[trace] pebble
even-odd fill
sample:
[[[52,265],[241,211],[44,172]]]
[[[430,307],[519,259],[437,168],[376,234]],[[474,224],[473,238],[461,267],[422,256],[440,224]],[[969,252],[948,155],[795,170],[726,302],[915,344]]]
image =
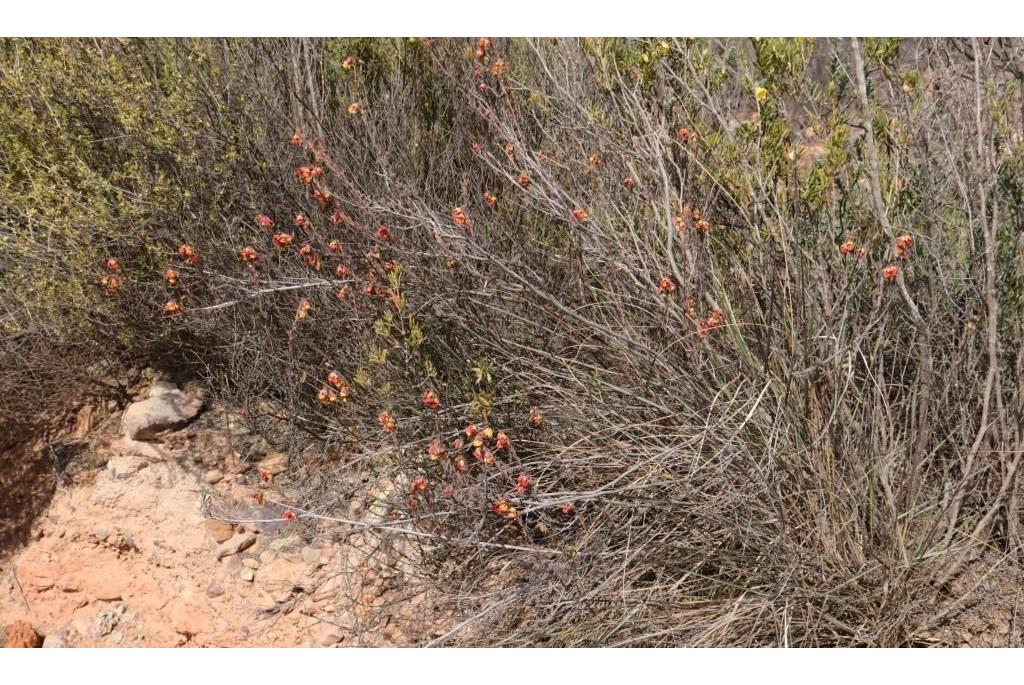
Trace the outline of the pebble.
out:
[[[119,630],[116,630],[111,633],[110,638],[111,642],[115,644],[121,644],[124,638],[123,632]]]
[[[321,561],[321,550],[310,546],[302,547],[301,556],[304,561],[309,564],[319,564]]]
[[[277,556],[277,552],[272,549],[267,549],[260,553],[259,559],[262,564],[268,564],[272,562]]]
[[[256,559],[251,557],[243,558],[241,564],[246,568],[255,570],[259,568],[260,564]]]
[[[240,573],[240,577],[245,581],[249,582],[253,582],[255,578],[255,571],[250,568],[243,568]]]
[[[256,541],[256,535],[252,533],[238,533],[230,539],[220,544],[217,549],[215,555],[218,561],[227,556],[234,555],[252,546]]]
[[[205,481],[209,484],[215,484],[221,481],[224,476],[223,472],[217,469],[214,469],[207,471],[204,477]]]

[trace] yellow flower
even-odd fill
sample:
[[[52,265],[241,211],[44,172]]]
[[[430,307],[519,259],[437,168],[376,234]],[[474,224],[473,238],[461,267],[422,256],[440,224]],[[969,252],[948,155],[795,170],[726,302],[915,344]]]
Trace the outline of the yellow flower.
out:
[[[485,438],[490,439],[494,434],[494,430],[490,427],[486,427],[483,431],[483,436],[484,434]]]
[[[350,115],[354,115],[359,113],[361,108],[359,102],[353,102],[348,106],[347,110]]]
[[[763,102],[767,99],[768,95],[768,91],[763,87],[756,87],[754,93],[755,97],[758,102]]]

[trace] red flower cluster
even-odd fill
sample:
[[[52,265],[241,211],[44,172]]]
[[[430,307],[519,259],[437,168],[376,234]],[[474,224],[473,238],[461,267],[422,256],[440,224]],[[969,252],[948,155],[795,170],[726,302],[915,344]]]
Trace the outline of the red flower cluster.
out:
[[[662,277],[659,282],[659,289],[662,295],[667,295],[674,291],[676,286],[672,279],[668,277]]]
[[[488,205],[492,207],[496,206],[497,202],[497,197],[489,191],[484,191],[483,196],[484,202]]]
[[[443,455],[444,451],[443,445],[436,437],[429,445],[427,449],[427,454],[431,460],[437,460]]]
[[[274,227],[274,220],[269,216],[263,213],[256,215],[255,220],[257,224],[260,228],[268,230]]]
[[[390,234],[387,228],[383,225],[380,225],[375,234],[378,239],[384,241],[390,241]]]
[[[841,254],[846,255],[851,254],[856,251],[856,244],[852,239],[848,239],[839,246],[839,250]]]
[[[175,269],[171,268],[167,268],[164,273],[164,277],[167,283],[172,286],[177,284],[179,277],[179,273]]]
[[[678,139],[684,144],[695,144],[698,139],[697,133],[684,127],[680,127],[677,131]]]
[[[312,225],[309,219],[300,213],[296,216],[294,220],[294,224],[297,228],[304,229],[309,229]]]
[[[296,310],[296,319],[303,319],[308,317],[311,311],[311,306],[310,302],[306,299],[301,299]]]
[[[452,209],[451,217],[454,222],[461,227],[468,229],[472,227],[472,225],[463,209],[457,206]]]
[[[272,242],[277,248],[282,249],[289,247],[294,243],[294,237],[292,234],[283,232],[275,234],[272,238]]]
[[[427,479],[420,477],[413,481],[410,492],[410,495],[413,496],[426,491],[428,484]]]
[[[899,267],[891,265],[882,269],[882,275],[885,280],[890,282],[896,280],[899,274]]]
[[[327,378],[327,382],[337,388],[337,397],[343,400],[348,398],[350,393],[349,388],[345,381],[337,372],[331,372]]]
[[[197,252],[190,246],[186,244],[181,244],[177,251],[179,255],[185,259],[190,264],[195,264],[199,262],[200,258]]]
[[[724,322],[724,315],[719,309],[714,309],[707,318],[701,321],[699,325],[699,332],[702,337],[706,335],[711,331],[721,326]]]
[[[423,395],[422,400],[423,406],[430,410],[435,411],[439,410],[440,404],[437,396],[432,390],[426,390]]]
[[[520,493],[524,493],[531,486],[532,482],[530,478],[524,473],[520,473],[517,479],[515,488],[516,492]]]
[[[572,210],[572,217],[577,221],[583,222],[587,220],[589,216],[588,212],[583,209],[577,208]]]
[[[538,427],[542,425],[544,420],[540,411],[538,407],[532,407],[529,411],[529,418],[530,422],[533,426]]]
[[[121,277],[115,273],[109,273],[100,280],[100,283],[108,294],[115,294],[120,288],[122,281]]]
[[[295,146],[301,146],[304,141],[301,135],[297,132],[293,134],[290,140],[291,144]]]
[[[524,174],[517,175],[517,182],[524,188],[529,188],[532,182],[528,176]]]
[[[329,388],[322,388],[318,393],[317,398],[320,403],[326,406],[329,406],[337,401],[337,394]]]
[[[245,247],[240,252],[241,259],[246,263],[257,264],[260,260],[260,256],[253,247]]]
[[[682,216],[677,216],[673,221],[675,228],[681,231],[691,228],[695,228],[702,231],[706,232],[710,230],[710,226],[709,222],[702,218],[701,210],[695,209],[687,203],[684,207]]]
[[[515,507],[510,504],[507,500],[502,499],[494,502],[491,505],[492,512],[502,517],[510,519],[515,519],[517,516],[517,511]]]
[[[506,62],[502,59],[498,59],[492,66],[491,71],[492,76],[499,78],[505,76],[508,70],[508,66]]]
[[[377,418],[378,421],[385,432],[393,432],[396,428],[396,422],[388,410],[382,410]]]
[[[321,177],[323,172],[322,168],[318,166],[312,167],[299,167],[296,171],[296,175],[301,183],[308,185],[318,178]]]
[[[284,520],[291,521],[295,520],[296,514],[290,510],[284,510],[282,513],[282,517]]]
[[[180,314],[182,310],[181,306],[174,300],[170,300],[164,305],[163,309],[164,313],[171,316]]]
[[[628,176],[623,179],[622,183],[623,187],[628,190],[632,190],[635,184],[633,179]]]
[[[904,234],[896,237],[896,247],[898,256],[904,259],[908,259],[908,252],[913,243],[913,239],[909,234]]]
[[[342,245],[339,240],[333,239],[328,244],[328,250],[334,253],[341,253],[343,249]]]
[[[477,43],[477,46],[474,55],[477,60],[482,62],[486,60],[492,47],[492,42],[486,38],[480,38]]]

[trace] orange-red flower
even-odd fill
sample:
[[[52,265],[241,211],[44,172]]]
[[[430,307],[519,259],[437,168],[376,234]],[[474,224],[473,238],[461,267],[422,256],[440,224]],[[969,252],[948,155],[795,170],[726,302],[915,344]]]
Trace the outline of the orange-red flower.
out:
[[[483,148],[481,143],[478,142],[473,144],[471,147],[473,153],[478,155],[482,153]]]
[[[560,508],[561,513],[565,516],[572,516],[575,512],[574,506],[570,503],[565,503]]]
[[[175,269],[171,268],[167,268],[164,273],[164,277],[168,284],[172,285],[176,285],[179,278],[179,273]]]
[[[494,502],[491,505],[491,510],[498,515],[510,519],[515,519],[517,515],[517,511],[515,507],[510,504],[507,500],[502,499]]]
[[[467,437],[473,439],[478,435],[479,431],[475,424],[470,424],[464,431]]]
[[[427,454],[431,460],[437,460],[444,452],[443,446],[439,439],[435,438],[429,445],[427,449]]]
[[[180,314],[182,310],[180,305],[174,300],[171,300],[164,304],[163,310],[165,314],[171,315],[175,315]]]
[[[525,492],[531,486],[532,482],[530,478],[524,473],[520,473],[517,479],[515,488],[516,492],[521,493]]]
[[[307,185],[311,184],[314,179],[312,167],[300,167],[296,169],[296,175],[301,182]]]
[[[898,277],[899,273],[899,267],[892,265],[891,266],[885,267],[882,271],[883,278],[887,281],[894,281]]]
[[[122,280],[119,275],[112,273],[103,277],[100,282],[108,294],[114,294],[119,290]]]
[[[425,492],[427,488],[428,484],[427,479],[420,477],[413,481],[410,492],[410,495],[415,496],[416,494]]]
[[[690,143],[695,143],[697,140],[697,134],[694,132],[684,127],[680,127],[677,131],[677,134],[681,142],[685,144]]]
[[[388,410],[382,410],[378,416],[377,419],[384,431],[389,432],[394,431],[396,427],[396,422]]]
[[[344,215],[340,209],[334,209],[329,217],[329,220],[332,225],[339,225],[344,219]]]
[[[107,272],[111,274],[117,274],[119,267],[119,263],[117,259],[111,258],[107,258],[104,263],[104,267]]]
[[[341,376],[336,372],[333,371],[327,375],[327,382],[336,387],[341,387],[343,380]]]
[[[423,395],[422,400],[424,406],[428,409],[435,411],[439,410],[440,405],[439,401],[435,393],[430,390],[426,390]]]
[[[245,247],[240,252],[241,259],[245,262],[255,264],[260,261],[260,256],[253,247]]]
[[[347,299],[351,295],[351,290],[348,286],[344,286],[340,288],[336,294],[337,299],[342,301]]]
[[[308,299],[303,298],[299,303],[296,310],[296,319],[303,319],[309,316],[311,309],[311,305]]]
[[[341,65],[344,70],[349,70],[353,69],[356,65],[358,58],[354,55],[348,55],[343,61]]]
[[[335,270],[336,277],[340,279],[344,279],[348,277],[349,271],[347,265],[343,264],[338,264]]]
[[[577,208],[572,211],[572,217],[576,220],[581,222],[587,220],[589,215],[587,211],[581,208]]]
[[[907,258],[909,250],[913,243],[913,239],[909,234],[904,234],[896,237],[896,246],[899,256],[905,259]]]
[[[697,220],[695,225],[697,229],[707,233],[710,229],[710,223],[706,220],[700,219]]]
[[[304,143],[302,136],[297,132],[293,134],[290,140],[291,144],[295,146],[300,146]]]
[[[529,419],[532,425],[538,427],[543,424],[543,417],[538,407],[532,407],[529,412]]]
[[[474,53],[475,56],[478,61],[485,61],[492,46],[492,42],[486,38],[480,38],[477,43],[477,47]]]
[[[379,240],[388,241],[390,240],[390,234],[388,230],[384,225],[380,225],[376,232],[376,236]]]
[[[327,406],[333,404],[337,399],[337,394],[329,388],[321,388],[317,396],[318,401]]]
[[[662,295],[667,295],[675,290],[675,284],[671,278],[667,277],[662,277],[659,282],[659,289]]]
[[[343,250],[342,244],[338,240],[334,239],[328,243],[328,250],[334,253],[341,253]]]
[[[509,440],[507,436],[504,432],[499,432],[496,437],[495,448],[500,450],[508,448],[509,444]]]
[[[714,309],[705,320],[701,321],[699,325],[699,330],[701,337],[705,336],[709,332],[721,326],[724,321],[724,315],[719,309]]]
[[[524,188],[529,188],[532,182],[528,176],[524,174],[517,175],[517,182]]]
[[[361,106],[359,102],[353,102],[348,106],[347,111],[350,115],[354,115],[358,114],[361,110]]]
[[[460,226],[466,228],[470,228],[471,224],[467,216],[462,208],[458,206],[453,208],[451,215],[454,222]]]
[[[296,514],[290,510],[284,510],[282,513],[282,517],[284,520],[291,521],[295,520]]]
[[[508,66],[506,62],[502,59],[498,59],[492,66],[491,70],[491,74],[495,77],[501,78],[506,74],[508,70]]]
[[[263,213],[256,215],[255,220],[259,227],[265,229],[269,229],[273,228],[274,224],[273,219],[269,216]]]
[[[489,191],[484,191],[483,198],[486,204],[492,207],[496,206],[497,202],[497,197]]]
[[[839,250],[841,254],[846,255],[851,254],[856,251],[856,244],[852,239],[848,239],[839,246]]]
[[[623,187],[628,190],[632,190],[635,184],[633,179],[628,176],[623,179],[622,183]]]
[[[589,155],[588,160],[594,167],[600,168],[604,166],[603,160],[597,153]]]
[[[457,456],[453,461],[453,465],[456,470],[461,473],[465,473],[468,469],[468,466],[465,460],[462,456]]]
[[[177,251],[179,255],[185,259],[190,264],[196,264],[200,259],[198,253],[190,246],[186,244],[181,244]]]
[[[262,505],[264,502],[264,498],[263,493],[259,492],[255,492],[250,495],[250,497],[253,503],[257,505]]]
[[[294,241],[294,236],[291,234],[282,232],[276,234],[272,237],[272,241],[275,246],[280,249],[290,247]]]
[[[294,225],[301,229],[307,229],[311,227],[311,221],[301,213],[297,214],[294,220]]]

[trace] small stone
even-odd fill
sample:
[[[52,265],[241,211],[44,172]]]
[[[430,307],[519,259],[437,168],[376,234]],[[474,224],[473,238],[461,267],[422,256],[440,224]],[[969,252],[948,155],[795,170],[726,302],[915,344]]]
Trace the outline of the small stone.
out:
[[[67,648],[67,641],[63,631],[46,636],[44,639],[42,645],[43,648]]]
[[[227,556],[234,555],[252,546],[256,541],[256,535],[252,533],[238,533],[228,540],[220,544],[215,553],[216,558],[218,561]]]
[[[251,568],[246,567],[242,569],[240,573],[240,577],[245,581],[249,582],[253,582],[255,578],[255,571]]]
[[[340,642],[344,639],[344,635],[339,627],[328,623],[320,623],[315,630],[316,636],[316,643],[321,646],[326,647],[332,646]]]
[[[207,596],[211,598],[215,598],[221,596],[225,594],[225,589],[221,584],[214,582],[209,585],[206,591]]]
[[[92,532],[95,538],[100,542],[104,541],[108,538],[111,533],[111,529],[107,526],[102,524],[94,527]]]
[[[263,564],[268,564],[272,562],[277,557],[277,553],[272,549],[268,549],[261,552],[259,556],[259,561]]]
[[[217,469],[213,469],[206,472],[204,476],[205,481],[209,484],[215,484],[221,481],[224,476],[223,472]]]
[[[218,543],[222,543],[231,538],[235,533],[234,527],[231,523],[217,519],[205,519],[203,524],[207,532],[214,541]]]
[[[165,381],[154,381],[149,389],[148,397],[152,398],[161,396],[178,390],[177,386],[173,383]]]
[[[6,647],[11,648],[35,648],[41,646],[42,642],[42,638],[28,622],[24,621],[16,621],[6,626]]]
[[[303,561],[309,564],[320,564],[321,560],[321,550],[310,546],[302,547],[301,554]]]
[[[259,568],[260,564],[256,559],[251,557],[246,558],[242,559],[242,566],[248,569],[252,569],[254,570]]]
[[[189,396],[177,389],[173,389],[134,403],[125,409],[121,418],[121,428],[125,437],[131,440],[152,440],[161,432],[182,427],[194,418],[203,406],[202,400]]]
[[[123,632],[119,630],[116,630],[111,633],[110,638],[111,642],[115,644],[121,644],[124,638]]]
[[[283,472],[287,469],[289,458],[287,453],[283,452],[272,452],[259,461],[257,466],[259,470],[268,472],[272,475],[277,475]]]

